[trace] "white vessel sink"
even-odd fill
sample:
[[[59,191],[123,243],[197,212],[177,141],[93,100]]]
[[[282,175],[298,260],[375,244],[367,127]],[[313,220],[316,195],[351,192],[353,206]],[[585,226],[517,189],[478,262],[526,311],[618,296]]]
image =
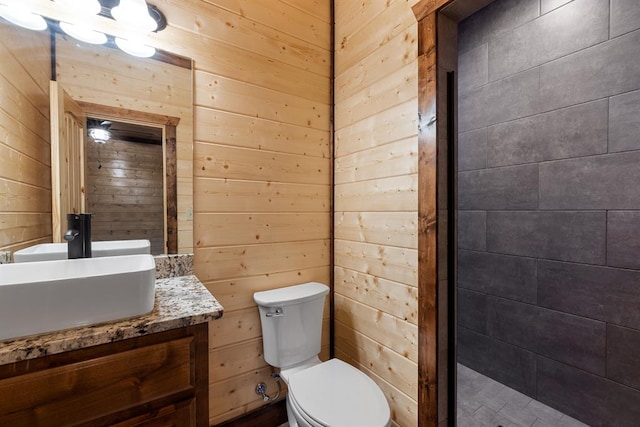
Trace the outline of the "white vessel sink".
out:
[[[132,255],[127,257],[107,257],[0,265],[0,340],[20,337],[132,317],[148,313],[153,309],[155,293],[155,262],[152,255]]]
[[[149,240],[117,240],[115,241],[98,241],[92,242],[92,257],[103,257],[142,254],[150,254],[150,244]],[[67,259],[68,250],[67,243],[46,243],[29,247],[15,252],[13,255],[15,263],[39,261],[62,260]]]

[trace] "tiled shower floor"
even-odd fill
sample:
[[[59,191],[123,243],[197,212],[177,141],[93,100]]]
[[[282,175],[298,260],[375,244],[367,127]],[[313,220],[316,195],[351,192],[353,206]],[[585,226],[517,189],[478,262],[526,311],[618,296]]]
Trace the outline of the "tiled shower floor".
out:
[[[457,404],[458,416],[458,427],[583,427],[587,425],[500,383],[462,365],[458,363],[458,399]]]

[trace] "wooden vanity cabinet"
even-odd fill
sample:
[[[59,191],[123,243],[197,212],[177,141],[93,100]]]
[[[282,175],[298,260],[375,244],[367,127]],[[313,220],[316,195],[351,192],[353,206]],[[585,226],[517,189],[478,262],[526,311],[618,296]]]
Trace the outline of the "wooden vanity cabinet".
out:
[[[0,366],[0,426],[56,426],[78,425],[155,426],[208,426],[208,323],[167,331]]]

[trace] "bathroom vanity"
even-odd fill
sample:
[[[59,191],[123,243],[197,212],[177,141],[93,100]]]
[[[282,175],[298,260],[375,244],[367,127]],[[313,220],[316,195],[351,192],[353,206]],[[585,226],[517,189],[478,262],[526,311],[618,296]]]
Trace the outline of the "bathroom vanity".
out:
[[[157,279],[154,309],[150,314],[135,318],[0,342],[0,425],[15,426],[106,425],[128,426],[151,425],[208,426],[208,321],[222,317],[223,308],[194,275]]]

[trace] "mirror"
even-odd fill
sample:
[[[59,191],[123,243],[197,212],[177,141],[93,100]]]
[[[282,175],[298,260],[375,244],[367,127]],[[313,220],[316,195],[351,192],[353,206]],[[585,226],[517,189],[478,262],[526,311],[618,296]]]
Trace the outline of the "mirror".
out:
[[[0,197],[0,249],[16,250],[34,244],[50,241],[54,233],[52,223],[51,190],[64,181],[59,177],[67,164],[73,166],[75,161],[70,156],[62,157],[60,170],[55,170],[55,160],[45,151],[54,145],[54,139],[49,133],[50,122],[54,120],[49,111],[49,80],[54,76],[59,86],[91,118],[147,125],[162,129],[164,144],[163,148],[166,174],[175,185],[174,206],[166,199],[167,183],[163,186],[166,219],[164,232],[168,241],[173,234],[176,244],[169,252],[193,252],[192,193],[192,157],[193,133],[192,68],[190,60],[164,54],[172,63],[132,57],[116,49],[81,43],[65,35],[31,31],[14,26],[0,19],[0,100],[0,152],[7,165],[0,179],[0,186],[6,189]],[[70,191],[68,187],[77,185],[68,183],[59,188],[60,192]],[[175,160],[172,165],[166,162],[170,149]],[[83,191],[88,192],[92,189],[84,184]],[[59,214],[67,214],[61,207]]]

